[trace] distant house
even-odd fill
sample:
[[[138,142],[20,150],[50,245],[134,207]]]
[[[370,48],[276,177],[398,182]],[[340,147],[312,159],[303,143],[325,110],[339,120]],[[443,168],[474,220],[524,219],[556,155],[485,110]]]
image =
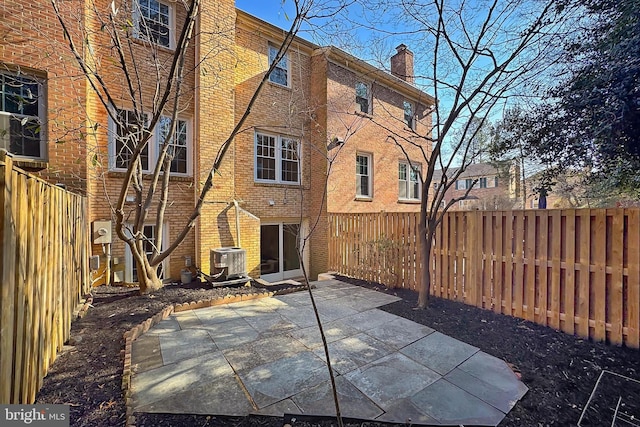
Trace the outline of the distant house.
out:
[[[455,184],[451,186],[445,195],[442,206],[446,205],[453,199],[459,199],[451,206],[450,210],[470,210],[475,209],[486,210],[513,209],[518,201],[520,192],[519,169],[517,165],[513,165],[506,170],[500,169],[489,163],[478,163],[469,165],[457,178]],[[435,190],[442,179],[442,170],[437,170],[434,174],[432,185]],[[457,169],[450,169],[447,174],[448,178],[454,176]]]

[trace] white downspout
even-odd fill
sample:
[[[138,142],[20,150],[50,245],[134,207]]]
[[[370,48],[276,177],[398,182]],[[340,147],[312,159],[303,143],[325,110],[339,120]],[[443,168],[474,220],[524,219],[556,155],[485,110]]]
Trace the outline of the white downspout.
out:
[[[241,247],[240,233],[240,208],[238,203],[236,199],[234,199],[233,202],[236,212],[236,245],[237,247]]]

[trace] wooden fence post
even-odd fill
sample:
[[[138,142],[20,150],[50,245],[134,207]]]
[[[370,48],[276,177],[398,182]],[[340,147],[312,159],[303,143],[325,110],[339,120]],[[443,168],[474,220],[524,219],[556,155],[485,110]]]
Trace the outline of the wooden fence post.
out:
[[[464,281],[465,289],[465,303],[474,306],[478,305],[478,290],[479,280],[481,276],[481,263],[482,257],[481,248],[478,235],[481,230],[479,218],[482,212],[478,211],[471,211],[466,213],[467,220],[466,225],[466,242],[465,246],[466,258],[466,264],[464,273],[466,276]]]
[[[12,200],[14,189],[14,184],[12,179],[13,167],[13,161],[6,151],[0,150],[0,243],[2,250],[0,257],[0,277],[2,289],[0,295],[0,379],[0,402],[4,404],[11,403],[12,389],[12,376],[14,351],[13,350],[14,326],[14,304],[15,280],[15,262],[16,250],[14,214],[12,208]]]

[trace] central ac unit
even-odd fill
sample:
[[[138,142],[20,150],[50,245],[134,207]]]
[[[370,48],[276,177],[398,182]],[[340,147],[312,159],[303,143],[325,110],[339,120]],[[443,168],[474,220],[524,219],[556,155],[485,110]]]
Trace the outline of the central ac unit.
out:
[[[210,259],[211,269],[211,275],[215,277],[219,275],[225,279],[241,278],[247,276],[246,267],[246,254],[244,249],[236,247],[222,247],[222,248],[211,249]]]

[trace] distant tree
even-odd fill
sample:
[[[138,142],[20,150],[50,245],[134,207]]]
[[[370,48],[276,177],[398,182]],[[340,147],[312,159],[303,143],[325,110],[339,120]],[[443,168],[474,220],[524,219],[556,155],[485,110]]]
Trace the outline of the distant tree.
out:
[[[550,100],[538,108],[538,117],[544,124],[537,129],[537,135],[529,141],[528,149],[531,155],[548,161],[559,169],[588,169],[587,179],[593,184],[604,182],[609,189],[640,199],[640,164],[640,0],[567,0],[564,4],[580,6],[586,15],[582,21],[584,29],[566,42],[563,61],[568,74],[548,93]]]

